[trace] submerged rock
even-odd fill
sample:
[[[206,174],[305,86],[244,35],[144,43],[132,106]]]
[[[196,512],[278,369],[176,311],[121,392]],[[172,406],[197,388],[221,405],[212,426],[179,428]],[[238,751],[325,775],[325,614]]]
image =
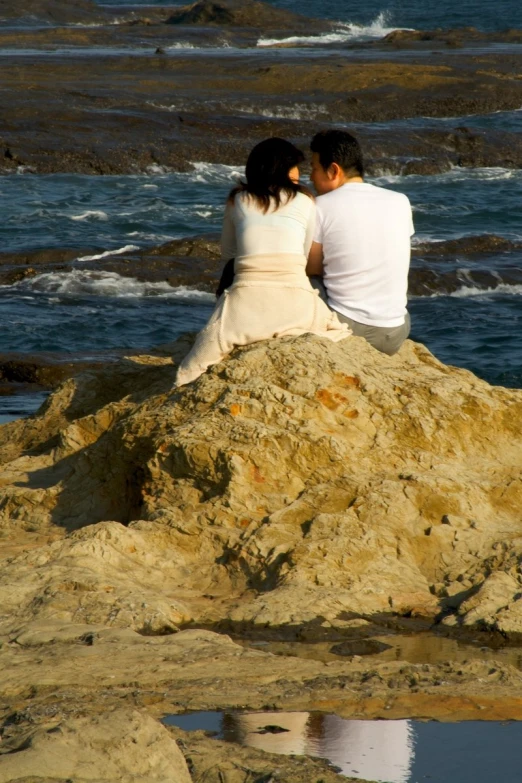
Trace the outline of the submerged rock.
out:
[[[35,417],[0,427],[0,526],[6,538],[16,537],[18,530],[46,533],[62,530],[66,538],[21,555],[0,569],[0,595],[4,633],[47,618],[134,628],[145,634],[165,633],[190,620],[210,622],[223,619],[267,625],[300,624],[319,618],[332,619],[347,611],[357,614],[392,613],[433,618],[453,613],[456,621],[509,632],[521,628],[522,604],[517,597],[522,584],[516,565],[522,552],[520,529],[522,442],[522,392],[491,387],[469,372],[440,364],[423,346],[408,342],[394,358],[380,354],[358,337],[334,344],[310,335],[260,343],[238,350],[187,388],[172,390],[176,364],[161,356],[137,357],[65,383]],[[480,612],[480,599],[494,573],[509,577],[509,610],[488,600],[488,611]],[[188,350],[186,338],[171,346],[175,362]]]

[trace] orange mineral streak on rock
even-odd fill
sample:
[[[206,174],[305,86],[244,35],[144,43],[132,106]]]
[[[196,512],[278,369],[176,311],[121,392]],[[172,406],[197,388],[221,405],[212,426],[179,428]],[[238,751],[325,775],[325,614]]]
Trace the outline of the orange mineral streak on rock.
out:
[[[339,403],[335,400],[335,395],[331,393],[328,389],[319,389],[315,395],[317,400],[323,404],[326,407],[332,410],[335,410],[339,407]]]
[[[253,479],[256,483],[265,483],[266,480],[261,473],[260,469],[257,465],[253,465],[252,467],[251,465],[251,472]]]
[[[165,355],[133,358],[64,382],[35,417],[0,426],[0,532],[8,542],[22,529],[47,538],[47,542],[7,563],[0,560],[0,632],[7,634],[27,623],[51,618],[129,628],[148,634],[161,633],[186,621],[224,620],[274,626],[333,621],[344,612],[366,617],[381,613],[442,619],[443,626],[486,628],[506,636],[522,634],[522,577],[516,568],[522,557],[520,506],[522,495],[522,391],[490,386],[466,371],[444,365],[422,346],[408,340],[394,358],[378,353],[359,337],[336,343],[311,335],[261,342],[239,349],[188,387],[171,392],[176,363],[188,348],[188,338],[181,338]],[[200,598],[202,593],[218,591],[224,598],[218,606]],[[249,416],[231,415],[244,395]],[[56,586],[65,583],[86,587],[65,591]],[[107,583],[115,586],[111,597],[102,589]]]
[[[357,389],[360,389],[361,382],[359,377],[345,375],[341,373],[337,373],[334,377],[336,382],[340,385]]]
[[[235,403],[230,406],[230,412],[232,416],[238,416],[241,412],[241,407],[239,404]]]

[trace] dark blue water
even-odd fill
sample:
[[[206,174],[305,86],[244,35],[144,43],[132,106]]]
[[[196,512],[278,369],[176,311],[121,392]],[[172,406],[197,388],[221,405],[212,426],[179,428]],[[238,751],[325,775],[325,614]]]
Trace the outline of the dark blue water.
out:
[[[90,258],[103,257],[104,252],[157,245],[178,237],[219,230],[224,202],[229,188],[241,173],[241,167],[198,163],[190,173],[181,174],[152,170],[149,175],[110,177],[67,175],[40,176],[29,173],[0,177],[0,196],[4,217],[0,227],[0,239],[3,249],[18,250],[55,246],[92,248]],[[196,290],[173,289],[165,282],[144,282],[105,271],[82,271],[80,262],[74,270],[49,272],[0,289],[1,332],[0,351],[41,351],[80,352],[118,348],[145,348],[174,339],[184,331],[200,329],[214,306],[212,296]],[[506,257],[505,252],[483,259],[462,255],[431,260],[414,259],[413,265],[458,271],[463,283],[450,297],[439,294],[410,300],[413,324],[412,338],[424,343],[444,362],[468,368],[492,383],[522,388],[522,285],[501,283]],[[490,232],[514,240],[522,240],[518,209],[522,196],[522,172],[502,169],[456,170],[432,177],[383,175],[374,182],[406,193],[412,201],[417,234],[414,241],[431,242]],[[493,290],[478,287],[465,276],[476,268],[486,268],[499,276],[499,285]],[[522,250],[509,253],[509,266],[522,270]]]

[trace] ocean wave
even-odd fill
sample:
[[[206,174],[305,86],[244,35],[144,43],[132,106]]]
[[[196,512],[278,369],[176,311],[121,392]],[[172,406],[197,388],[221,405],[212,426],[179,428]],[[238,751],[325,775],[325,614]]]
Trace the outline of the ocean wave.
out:
[[[132,237],[140,240],[145,241],[154,245],[160,243],[170,242],[180,238],[179,235],[165,234],[149,233],[145,231],[134,231],[127,234],[128,237]]]
[[[146,170],[147,174],[156,175],[163,175],[171,173],[172,170],[165,166],[160,164],[155,163],[149,165]]]
[[[165,51],[190,50],[201,48],[187,42],[176,42],[164,48]]]
[[[488,297],[501,295],[522,296],[522,284],[509,284],[499,283],[499,285],[492,288],[480,288],[476,286],[465,286],[447,295],[454,298],[465,298]]]
[[[78,261],[93,261],[108,257],[109,256],[117,255],[129,252],[132,252],[140,249],[138,246],[130,244],[118,249],[105,251],[99,254],[88,256],[83,256],[76,259]]]
[[[116,273],[103,271],[79,270],[75,269],[69,272],[54,272],[42,274],[30,279],[26,279],[9,286],[10,290],[27,291],[65,296],[75,296],[82,295],[124,298],[158,297],[188,300],[203,302],[212,302],[216,300],[213,294],[184,286],[174,287],[165,282],[140,281],[134,278],[121,276]]]
[[[298,120],[313,120],[320,116],[328,115],[328,109],[325,104],[304,104],[274,105],[269,108],[249,107],[238,107],[238,112],[244,114],[261,116],[268,118]]]
[[[92,219],[96,219],[106,221],[109,219],[107,213],[101,210],[90,210],[78,215],[70,216],[71,220],[78,221],[82,221]]]
[[[513,284],[499,283],[497,286],[484,288],[474,285],[464,285],[453,291],[437,291],[426,294],[419,294],[409,297],[414,299],[425,298],[434,298],[447,297],[460,299],[467,298],[490,298],[502,295],[513,296],[522,296],[522,284]]]
[[[390,15],[388,11],[383,11],[367,25],[352,23],[338,22],[333,31],[317,35],[303,36],[291,36],[283,39],[261,38],[257,41],[257,47],[298,46],[321,46],[329,44],[363,41],[382,38],[398,29],[409,29],[390,26]]]
[[[522,179],[522,170],[502,167],[465,167],[453,166],[446,171],[428,176],[431,189],[434,185],[454,181],[472,180],[485,181],[497,181],[513,179]],[[419,174],[390,174],[383,172],[376,176],[369,178],[374,183],[383,185],[390,184],[399,184],[405,182],[412,183],[417,182],[426,183],[426,176]]]
[[[225,183],[229,185],[233,184],[236,180],[244,175],[244,167],[240,166],[233,166],[225,164],[218,164],[203,162],[190,162],[193,167],[193,172],[189,175],[193,181],[206,184],[220,184]]]

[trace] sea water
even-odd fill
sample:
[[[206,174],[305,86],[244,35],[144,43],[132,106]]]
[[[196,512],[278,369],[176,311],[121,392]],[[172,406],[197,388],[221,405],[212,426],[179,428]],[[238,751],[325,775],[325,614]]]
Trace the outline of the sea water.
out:
[[[442,361],[466,367],[492,383],[522,387],[522,285],[503,283],[502,275],[509,256],[509,268],[522,269],[522,251],[515,246],[522,236],[517,206],[522,198],[522,172],[503,169],[458,169],[430,177],[383,175],[372,180],[377,184],[406,193],[412,202],[416,232],[414,242],[435,243],[443,240],[491,233],[511,240],[516,249],[479,260],[464,255],[412,261],[414,267],[422,264],[457,271],[463,281],[450,296],[438,291],[410,299],[413,339],[425,343]],[[147,175],[103,177],[79,175],[11,175],[0,178],[0,194],[4,215],[0,231],[3,248],[17,251],[48,247],[92,248],[86,256],[79,252],[79,258],[102,259],[109,251],[116,254],[163,243],[181,237],[219,231],[226,194],[242,172],[242,168],[196,161],[191,173],[178,173],[153,170]],[[119,348],[144,348],[172,340],[185,331],[200,329],[213,307],[213,295],[197,288],[171,288],[167,283],[140,281],[103,270],[78,270],[49,272],[0,288],[2,322],[0,350],[30,352],[48,350],[70,352]],[[467,275],[481,265],[498,274],[495,286],[480,288]]]

